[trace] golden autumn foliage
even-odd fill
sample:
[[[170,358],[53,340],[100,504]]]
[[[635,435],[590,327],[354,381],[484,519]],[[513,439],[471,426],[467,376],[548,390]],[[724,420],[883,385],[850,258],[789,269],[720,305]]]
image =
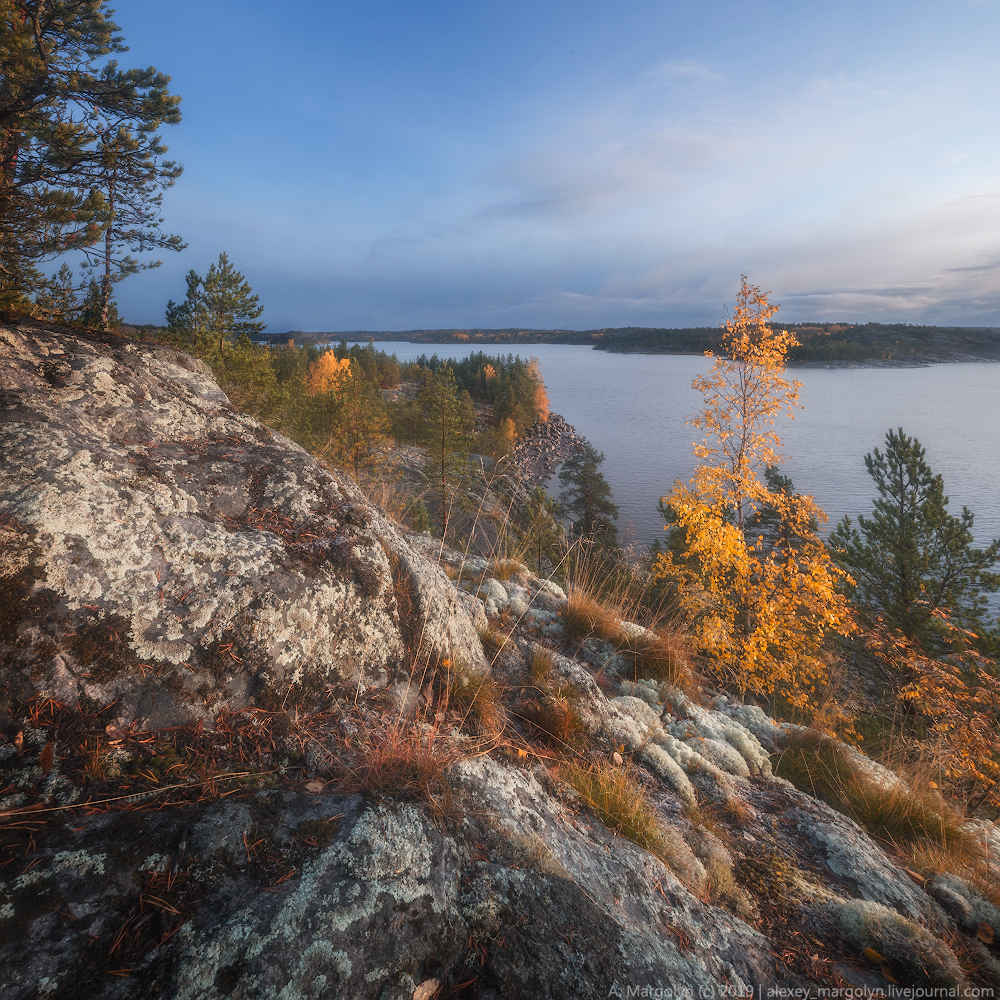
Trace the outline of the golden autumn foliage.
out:
[[[663,498],[671,519],[671,544],[655,560],[654,575],[675,585],[681,605],[691,620],[696,643],[740,690],[771,697],[777,690],[793,706],[807,705],[811,692],[823,681],[827,670],[819,650],[829,631],[845,634],[852,628],[849,606],[836,587],[845,576],[831,561],[816,531],[826,517],[811,496],[793,494],[790,481],[775,474],[780,440],[773,426],[778,415],[793,416],[801,383],[784,378],[785,356],[796,341],[787,331],[776,331],[767,323],[777,310],[744,276],[735,310],[722,341],[728,356],[715,357],[711,371],[692,383],[704,396],[705,408],[688,422],[704,431],[704,440],[693,449],[701,462],[688,485],[678,481],[669,497]]]
[[[500,422],[497,428],[497,447],[500,454],[509,454],[513,449],[517,440],[516,428],[514,422],[511,418],[506,418]]]
[[[900,690],[900,698],[914,706],[931,721],[931,735],[922,742],[954,792],[964,795],[967,811],[972,812],[986,801],[993,810],[1000,809],[1000,746],[997,739],[997,721],[1000,716],[1000,679],[997,675],[995,663],[969,656],[946,658],[916,657],[908,662],[914,679]]]
[[[928,655],[918,644],[881,619],[866,625],[859,634],[867,649],[890,674],[902,673],[907,681],[898,689],[898,698],[909,710],[908,724],[922,723],[914,747],[954,796],[964,801],[965,812],[971,813],[986,802],[992,810],[1000,810],[1000,742],[997,735],[997,723],[1000,718],[1000,674],[996,660],[974,651],[977,635],[963,628],[943,609],[933,611],[939,634],[946,636],[954,652],[944,655]]]
[[[537,413],[537,420],[546,421],[550,413],[550,404],[540,367],[539,358],[531,357],[528,368],[536,384],[534,400]]]
[[[350,359],[338,359],[333,351],[327,351],[311,366],[307,380],[307,388],[310,393],[316,394],[339,390],[345,379],[350,378]]]

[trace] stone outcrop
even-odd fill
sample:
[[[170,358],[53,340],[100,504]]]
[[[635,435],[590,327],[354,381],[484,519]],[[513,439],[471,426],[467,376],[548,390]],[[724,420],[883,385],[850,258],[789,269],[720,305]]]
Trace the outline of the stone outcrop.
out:
[[[526,487],[531,488],[542,486],[551,478],[556,469],[580,447],[584,440],[562,416],[552,413],[543,421],[536,421],[511,453],[508,460]]]
[[[926,878],[840,811],[773,775],[786,729],[752,706],[628,673],[619,651],[605,641],[570,642],[561,623],[567,595],[515,564],[493,564],[402,533],[340,477],[267,428],[233,411],[203,366],[175,350],[29,325],[0,330],[3,448],[0,665],[6,712],[0,727],[0,944],[0,995],[6,1000],[109,998],[276,1000],[329,997],[425,1000],[444,998],[755,997],[774,989],[850,988],[884,996],[890,984],[955,989],[1000,985],[1000,965],[990,932],[1000,915],[988,886],[945,871]],[[159,777],[180,766],[164,727],[199,718],[191,731],[212,754],[226,748],[218,712],[245,707],[247,746],[257,715],[279,722],[267,759],[245,784],[198,783],[169,797]],[[642,787],[662,832],[655,854],[609,829],[566,778],[572,762],[626,772]],[[97,803],[67,761],[85,752],[46,729],[48,698],[118,721],[86,766],[143,793],[130,797],[111,784]],[[475,676],[488,669],[508,713],[507,739],[484,738],[441,698],[440,678],[458,666]],[[434,742],[448,765],[423,789],[360,778],[358,746],[377,756],[402,731],[422,753]],[[573,705],[572,754],[540,737],[527,706],[546,699]],[[990,824],[970,824],[987,882],[1000,860],[1000,839]],[[321,706],[319,729],[302,728],[280,705]],[[644,630],[621,623],[633,640]]]
[[[483,659],[474,628],[441,570],[416,554],[392,523],[369,505],[349,478],[333,473],[284,437],[232,408],[204,364],[172,348],[88,337],[25,323],[0,330],[0,431],[4,460],[0,473],[0,530],[2,537],[0,660],[5,701],[39,695],[67,703],[114,704],[113,717],[153,728],[246,705],[307,703],[328,687],[388,686],[413,657],[446,655],[453,645],[475,662]]]

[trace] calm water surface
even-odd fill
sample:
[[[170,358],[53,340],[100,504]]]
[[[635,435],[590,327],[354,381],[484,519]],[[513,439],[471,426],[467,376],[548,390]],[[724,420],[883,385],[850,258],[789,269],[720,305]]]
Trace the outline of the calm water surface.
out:
[[[901,426],[924,445],[931,468],[943,475],[952,513],[959,514],[964,503],[976,514],[975,533],[979,545],[1000,534],[1000,363],[951,363],[910,369],[793,369],[790,374],[802,382],[801,409],[794,421],[785,421],[777,427],[785,445],[784,472],[791,476],[798,491],[813,494],[834,523],[844,516],[870,512],[875,489],[863,463],[865,453],[883,444],[887,429]],[[694,466],[691,446],[696,434],[684,421],[701,406],[701,397],[691,387],[692,379],[711,365],[702,356],[613,354],[573,345],[519,345],[513,352],[539,358],[553,408],[607,456],[603,467],[621,511],[619,524],[647,544],[663,532],[656,503],[677,478],[689,479]],[[380,342],[377,346],[407,361],[437,352],[441,357],[464,357],[473,349],[497,354],[492,348]]]

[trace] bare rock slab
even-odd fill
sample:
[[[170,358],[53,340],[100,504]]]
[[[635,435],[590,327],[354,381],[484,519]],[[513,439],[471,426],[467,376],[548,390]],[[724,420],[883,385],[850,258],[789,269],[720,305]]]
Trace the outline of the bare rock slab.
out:
[[[24,323],[0,330],[0,524],[0,697],[8,702],[40,695],[66,703],[116,703],[112,717],[152,728],[251,704],[307,703],[331,686],[384,686],[415,658],[447,655],[454,646],[475,662],[483,654],[468,614],[440,569],[417,553],[346,476],[337,475],[280,434],[232,408],[204,364],[170,347],[79,335],[49,325]]]

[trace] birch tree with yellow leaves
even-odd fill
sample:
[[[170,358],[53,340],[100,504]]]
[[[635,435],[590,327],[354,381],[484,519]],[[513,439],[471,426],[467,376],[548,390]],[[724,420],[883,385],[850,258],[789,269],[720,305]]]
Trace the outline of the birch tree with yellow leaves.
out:
[[[779,308],[744,276],[735,308],[723,338],[724,354],[714,358],[711,370],[692,383],[704,398],[704,409],[688,421],[705,435],[693,450],[700,463],[689,483],[678,481],[662,505],[670,522],[667,548],[654,559],[654,576],[673,585],[693,628],[695,640],[726,680],[743,692],[769,697],[779,694],[794,706],[805,706],[827,673],[820,649],[828,633],[846,634],[852,629],[848,603],[836,588],[846,575],[831,560],[816,530],[827,518],[811,496],[794,494],[790,480],[777,474],[781,442],[774,425],[780,416],[794,417],[802,384],[785,376],[786,352],[798,342],[788,331],[771,328],[769,321]]]

